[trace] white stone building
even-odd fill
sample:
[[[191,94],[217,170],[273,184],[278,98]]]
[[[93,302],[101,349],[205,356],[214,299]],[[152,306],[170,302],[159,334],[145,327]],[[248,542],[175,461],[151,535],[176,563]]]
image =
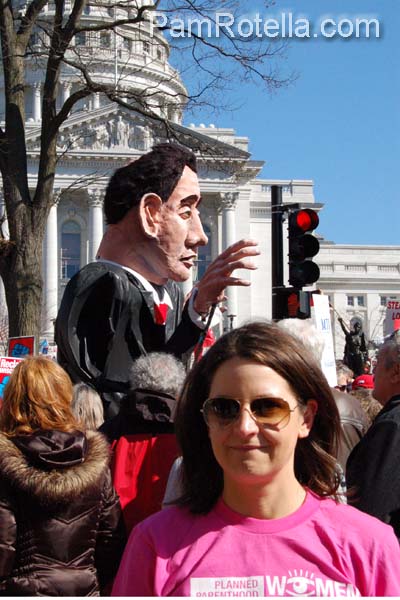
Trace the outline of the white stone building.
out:
[[[161,35],[150,38],[145,28],[125,25],[114,39],[110,33],[89,38],[81,36],[76,41],[81,56],[101,80],[117,82],[119,76],[137,90],[158,84],[152,108],[175,124],[181,140],[208,149],[199,156],[199,177],[203,198],[201,213],[206,232],[210,240],[207,247],[200,250],[198,276],[203,273],[208,263],[223,249],[235,240],[249,236],[259,241],[261,252],[257,271],[250,274],[252,285],[248,288],[229,288],[225,326],[236,325],[250,318],[271,316],[271,237],[270,188],[273,183],[283,185],[283,201],[287,203],[297,202],[317,208],[323,221],[323,205],[315,202],[312,181],[277,181],[258,178],[264,162],[253,160],[248,152],[248,138],[237,136],[234,130],[202,125],[185,127],[181,126],[184,87],[179,75],[168,63],[169,46]],[[42,335],[51,341],[53,333],[53,322],[67,281],[80,268],[94,258],[105,227],[102,210],[102,199],[109,176],[115,169],[150,149],[152,145],[163,138],[162,132],[142,116],[111,103],[104,97],[96,94],[76,107],[61,129],[58,145],[60,153],[55,185],[55,203],[49,214],[44,250],[44,297]],[[317,286],[328,294],[333,307],[348,323],[353,318],[361,318],[367,339],[379,340],[383,334],[384,306],[387,298],[400,298],[400,247],[338,245],[321,239],[321,249],[316,259],[322,271]],[[30,69],[27,63],[29,85],[26,93],[29,184],[34,188],[38,164],[38,147],[40,135],[40,114],[43,74],[39,69]],[[63,73],[60,86],[60,106],[76,86],[76,72],[66,68]],[[344,337],[335,319],[334,335],[337,357],[342,357]],[[84,17],[89,21],[108,17],[98,9],[88,6]],[[0,119],[4,110],[3,95],[0,89]]]

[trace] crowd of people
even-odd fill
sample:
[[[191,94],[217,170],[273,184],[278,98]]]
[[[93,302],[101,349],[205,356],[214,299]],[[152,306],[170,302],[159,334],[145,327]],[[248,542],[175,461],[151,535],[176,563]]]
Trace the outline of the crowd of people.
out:
[[[188,372],[176,358],[158,353],[136,359],[130,375],[132,383],[123,415],[106,420],[95,432],[99,395],[79,385],[74,388],[66,371],[46,357],[28,357],[16,366],[7,385],[0,417],[0,590],[3,595],[17,595],[220,596],[243,590],[259,596],[324,595],[398,596],[400,592],[398,495],[396,485],[397,435],[400,401],[400,337],[397,332],[385,341],[378,356],[374,393],[384,409],[359,434],[346,465],[347,499],[341,488],[343,470],[338,451],[352,422],[320,369],[313,325],[301,323],[302,337],[295,319],[281,323],[253,322],[224,334]],[[160,511],[170,468],[174,474]],[[352,402],[358,400],[347,392]]]
[[[83,269],[68,284],[57,321],[56,334],[60,349],[60,365],[43,356],[27,357],[15,367],[6,386],[0,416],[0,595],[13,596],[191,596],[195,597],[262,596],[400,596],[400,478],[397,471],[400,440],[400,330],[386,338],[379,352],[374,374],[364,367],[353,373],[347,364],[337,363],[337,386],[331,389],[321,368],[323,341],[309,320],[253,321],[223,334],[205,353],[200,349],[229,285],[250,285],[247,280],[234,276],[235,269],[256,269],[257,243],[243,239],[222,252],[185,299],[176,283],[190,277],[198,246],[207,242],[199,217],[200,196],[194,155],[174,144],[160,146],[114,174],[106,191],[105,208],[108,224],[96,261]],[[197,343],[196,360],[189,354]]]

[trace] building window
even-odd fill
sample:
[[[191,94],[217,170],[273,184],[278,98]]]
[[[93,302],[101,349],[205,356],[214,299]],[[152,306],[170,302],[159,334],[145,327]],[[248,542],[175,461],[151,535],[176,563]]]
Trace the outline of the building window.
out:
[[[357,302],[358,306],[363,307],[365,306],[365,297],[363,296],[357,296]]]
[[[38,33],[37,32],[33,32],[30,37],[29,44],[31,46],[39,45],[40,43],[40,38]]]
[[[143,50],[146,54],[150,54],[150,43],[148,41],[144,41],[143,44]]]
[[[104,48],[110,48],[111,46],[111,36],[109,32],[103,32],[105,31],[101,32],[100,33],[100,46]]]
[[[62,279],[69,279],[79,271],[80,267],[81,229],[79,225],[74,221],[69,220],[64,223],[62,227],[61,240],[61,261]]]
[[[198,251],[198,255],[197,272],[195,278],[197,281],[201,279],[212,260],[211,253],[211,245],[212,247],[211,238],[211,228],[207,225],[203,225],[203,228],[208,238],[208,245],[199,247]]]
[[[380,299],[380,305],[386,307],[388,298],[387,296],[381,296]]]
[[[89,6],[88,4],[84,7],[83,12],[84,15],[89,15],[91,10],[90,4]]]
[[[347,305],[350,306],[354,306],[354,296],[350,295],[348,295],[347,298]]]
[[[123,40],[123,49],[126,51],[130,51],[131,47],[131,39],[129,38],[124,37]]]
[[[157,50],[157,57],[159,61],[160,59],[160,62],[163,58],[163,53],[161,49],[159,47]]]
[[[86,33],[84,32],[78,32],[75,36],[75,46],[84,46],[86,43]]]
[[[98,41],[97,32],[86,32],[86,46],[88,46],[92,49],[98,46]]]

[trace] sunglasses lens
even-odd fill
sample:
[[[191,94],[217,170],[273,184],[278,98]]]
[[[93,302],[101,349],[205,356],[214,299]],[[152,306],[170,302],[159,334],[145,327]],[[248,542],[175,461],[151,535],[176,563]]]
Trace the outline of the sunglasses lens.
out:
[[[251,401],[251,409],[252,413],[257,420],[258,421],[263,424],[274,425],[281,424],[286,418],[290,417],[290,408],[287,402],[282,399],[268,398],[259,398]]]
[[[217,423],[220,425],[228,424],[236,419],[240,411],[240,403],[234,399],[224,398],[214,398],[206,401],[203,407],[203,413],[207,424],[210,425]]]
[[[288,404],[285,400],[277,398],[257,398],[250,403],[251,413],[254,419],[260,424],[273,426],[280,425],[282,428],[290,418],[290,408]],[[241,405],[240,401],[234,399],[221,397],[207,400],[203,407],[203,412],[204,418],[208,426],[226,426],[237,420],[241,410]]]

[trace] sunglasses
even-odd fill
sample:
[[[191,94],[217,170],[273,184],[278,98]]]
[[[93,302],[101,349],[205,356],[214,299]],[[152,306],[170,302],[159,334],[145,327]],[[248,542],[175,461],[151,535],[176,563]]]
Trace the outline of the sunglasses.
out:
[[[349,387],[348,384],[343,384],[345,385],[339,385],[335,386],[335,390],[336,389],[340,391],[343,392],[347,391],[348,387]]]
[[[250,410],[246,409],[249,413],[255,422],[265,427],[275,427],[284,428],[289,422],[291,413],[300,405],[297,404],[293,410],[286,401],[280,398],[256,398],[250,402]],[[204,420],[209,428],[221,428],[229,426],[239,419],[241,413],[242,405],[240,401],[232,398],[217,397],[215,398],[210,398],[205,401],[201,410]]]

